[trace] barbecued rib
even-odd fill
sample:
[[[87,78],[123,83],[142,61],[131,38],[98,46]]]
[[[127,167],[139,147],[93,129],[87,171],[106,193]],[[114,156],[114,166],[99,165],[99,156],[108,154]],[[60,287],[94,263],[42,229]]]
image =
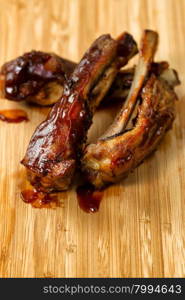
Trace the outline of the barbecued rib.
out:
[[[62,95],[64,82],[74,70],[76,63],[70,61],[62,58],[54,54],[37,51],[31,51],[3,65],[0,72],[0,92],[1,96],[13,101],[21,101],[32,102],[42,106],[51,105],[57,102]],[[103,102],[106,105],[112,102],[119,101],[123,101],[123,99],[127,97],[130,86],[133,79],[134,72],[134,68],[119,71],[114,81]],[[167,62],[162,62],[156,65],[155,69],[158,70],[167,67]],[[101,85],[104,86],[106,79],[101,81]]]
[[[123,33],[117,41],[112,39],[109,35],[103,35],[94,42],[75,69],[73,73],[64,87],[64,92],[61,100],[56,103],[49,114],[46,120],[38,126],[30,141],[25,157],[22,161],[23,165],[27,168],[29,180],[36,188],[45,192],[50,192],[56,190],[64,190],[68,188],[70,184],[77,165],[78,159],[82,146],[86,139],[86,133],[92,121],[92,116],[95,109],[108,90],[116,75],[120,67],[127,63],[130,58],[137,52],[137,47],[135,42],[129,34]],[[100,81],[104,82],[103,86]]]
[[[21,101],[32,102],[42,106],[52,105],[56,103],[62,95],[64,82],[74,70],[76,63],[70,61],[62,58],[54,54],[46,53],[38,51],[31,51],[3,65],[0,72],[0,94],[1,96],[13,101]],[[134,67],[119,71],[106,96],[103,100],[102,105],[108,105],[114,102],[122,101],[127,97],[134,75]],[[155,72],[155,74],[160,72],[168,67],[168,62],[161,62],[159,63],[153,63],[152,68]],[[104,81],[102,79],[102,87]]]
[[[63,86],[66,79],[72,72],[75,68],[76,64],[68,60],[62,58],[54,54],[50,53],[46,53],[39,51],[31,51],[3,65],[0,72],[0,88],[1,96],[14,101],[23,101],[32,102],[36,103],[40,105],[50,105],[55,103],[61,97],[63,90]]]
[[[35,103],[42,106],[54,105],[60,98],[62,96],[64,83],[74,70],[77,64],[68,60],[62,58],[54,54],[37,51],[31,51],[6,63],[1,67],[0,74],[0,96],[13,101],[23,101]],[[130,70],[119,71],[113,83],[114,87],[112,87],[108,96],[104,103],[107,104],[113,101],[122,99],[127,95],[128,89],[128,83],[130,87],[129,77],[133,78],[133,72],[130,73]],[[105,78],[101,84],[103,86],[107,79]]]
[[[157,146],[166,132],[171,126],[174,119],[174,103],[177,97],[173,90],[173,86],[179,83],[174,70],[166,70],[158,77],[152,73],[147,81],[146,80],[148,71],[150,67],[156,47],[157,39],[157,35],[153,32],[149,31],[145,31],[143,36],[139,60],[134,77],[130,92],[126,102],[116,120],[103,136],[95,143],[89,145],[85,148],[81,163],[85,178],[97,188],[101,188],[109,184],[120,180],[128,175],[128,173],[141,163]],[[137,115],[134,121],[134,127],[127,131],[126,126],[133,112],[135,105],[138,101]],[[154,38],[152,45],[149,36]],[[147,53],[151,54],[146,57]],[[139,94],[142,88],[141,95]]]
[[[62,96],[64,83],[74,70],[77,64],[68,60],[62,58],[54,54],[46,53],[38,51],[32,51],[6,63],[1,67],[0,74],[0,96],[13,101],[23,101],[35,103],[42,106],[52,105],[56,103],[60,98]],[[114,87],[112,87],[108,96],[105,100],[105,105],[112,101],[123,99],[128,91],[128,84],[130,88],[130,77],[133,78],[133,72],[130,70],[119,71],[113,83]],[[103,86],[107,79],[105,77],[101,85]],[[101,86],[97,87],[101,89]]]

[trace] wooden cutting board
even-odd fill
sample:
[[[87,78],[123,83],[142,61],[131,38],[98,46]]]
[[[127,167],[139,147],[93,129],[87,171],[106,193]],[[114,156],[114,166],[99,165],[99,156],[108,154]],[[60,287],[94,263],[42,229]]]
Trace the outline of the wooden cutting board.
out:
[[[0,277],[145,277],[185,277],[185,271],[185,170],[185,57],[185,0],[179,0],[98,0],[0,0],[0,64],[33,49],[55,52],[62,56],[78,61],[94,39],[103,33],[110,33],[115,37],[125,30],[133,34],[138,42],[143,29],[148,28],[156,30],[160,33],[160,43],[156,60],[168,60],[173,68],[178,70],[182,84],[176,89],[180,100],[177,104],[177,116],[172,130],[167,134],[157,152],[146,161],[125,180],[108,188],[105,192],[99,212],[91,215],[82,211],[78,206],[74,186],[70,191],[59,194],[63,206],[56,209],[35,209],[20,200],[20,191],[27,186],[24,168],[19,163],[23,157],[30,138],[35,128],[46,116],[48,109],[30,106],[1,99],[1,109],[10,108],[22,108],[26,110],[31,122],[16,124],[0,123]],[[90,133],[91,138],[97,137],[110,123],[114,114],[110,109],[97,111]]]

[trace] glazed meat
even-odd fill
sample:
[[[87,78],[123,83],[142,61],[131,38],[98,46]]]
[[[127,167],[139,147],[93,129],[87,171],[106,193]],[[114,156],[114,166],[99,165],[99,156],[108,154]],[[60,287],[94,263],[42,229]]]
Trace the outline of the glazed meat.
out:
[[[21,56],[9,62],[4,64],[1,69],[0,76],[0,88],[1,96],[14,101],[23,101],[32,102],[36,103],[40,105],[50,105],[55,103],[61,97],[63,90],[63,86],[66,79],[72,72],[74,69],[76,64],[68,60],[62,58],[54,54],[37,51],[32,51]]]
[[[112,39],[109,35],[104,35],[97,39],[86,53],[64,86],[64,90],[62,98],[56,103],[50,112],[46,120],[38,126],[30,141],[26,154],[22,162],[27,169],[30,182],[39,190],[47,192],[64,190],[68,188],[70,184],[77,166],[83,144],[86,140],[87,131],[92,121],[92,117],[95,110],[98,105],[107,92],[121,67],[126,64],[131,57],[137,52],[137,47],[135,42],[130,34],[124,33],[116,40]]]
[[[66,80],[73,72],[77,64],[61,57],[55,54],[46,53],[38,51],[31,51],[3,65],[0,72],[0,96],[13,101],[24,101],[34,103],[43,106],[53,105],[61,98],[63,91],[63,87]],[[128,87],[130,87],[133,76],[133,68],[127,70],[119,71],[110,90],[102,103],[106,105],[113,101],[121,101],[128,95]]]
[[[97,188],[102,188],[109,184],[116,182],[127,176],[129,172],[139,165],[150,153],[156,149],[167,130],[171,128],[175,115],[174,108],[177,97],[173,89],[174,86],[179,83],[176,72],[168,68],[160,69],[159,65],[153,64],[153,71],[151,63],[156,50],[158,37],[156,33],[151,31],[145,31],[141,43],[141,48],[139,56],[139,61],[135,71],[133,82],[127,98],[120,112],[113,123],[103,136],[101,136],[97,142],[86,147],[81,161],[85,178]],[[128,126],[131,119],[132,127]]]
[[[62,95],[64,83],[74,70],[77,64],[53,54],[36,51],[31,51],[3,65],[0,72],[0,94],[1,96],[13,101],[23,101],[35,103],[42,106],[52,105],[56,103]],[[101,103],[102,107],[117,102],[122,102],[127,97],[134,75],[134,67],[128,69],[120,70],[116,76],[109,90]],[[158,64],[153,63],[152,68],[155,72],[159,72],[168,67],[167,62],[156,63]]]

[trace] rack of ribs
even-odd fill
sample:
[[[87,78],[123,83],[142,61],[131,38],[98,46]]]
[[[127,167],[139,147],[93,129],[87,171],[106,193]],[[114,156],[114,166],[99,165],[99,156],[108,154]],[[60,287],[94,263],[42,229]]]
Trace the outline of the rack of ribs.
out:
[[[86,179],[98,189],[104,188],[105,186],[118,181],[124,178],[136,167],[151,153],[156,149],[165,134],[172,126],[173,121],[175,117],[175,102],[177,98],[173,88],[179,83],[177,73],[173,70],[168,68],[168,64],[163,63],[159,64],[153,63],[153,58],[157,47],[158,39],[157,33],[149,30],[145,30],[141,42],[141,47],[139,53],[139,60],[135,70],[134,76],[130,90],[126,100],[123,105],[121,110],[110,127],[95,143],[87,145],[84,149],[81,160],[82,170]]]
[[[117,40],[112,39],[110,35],[104,35],[98,38],[91,46],[64,85],[64,89],[62,97],[52,108],[46,120],[37,127],[32,137],[22,163],[27,169],[28,178],[32,185],[38,190],[45,192],[59,191],[68,189],[76,169],[79,164],[79,158],[81,155],[82,148],[86,140],[87,130],[91,124],[94,111],[106,94],[115,78],[120,68],[126,64],[130,58],[134,56],[137,52],[137,46],[132,36],[127,33],[123,33]]]

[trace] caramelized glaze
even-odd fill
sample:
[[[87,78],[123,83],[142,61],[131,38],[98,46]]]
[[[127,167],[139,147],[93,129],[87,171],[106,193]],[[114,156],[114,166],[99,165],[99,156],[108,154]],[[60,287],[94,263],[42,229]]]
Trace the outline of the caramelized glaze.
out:
[[[68,76],[74,70],[75,64],[69,61],[59,57],[54,54],[46,53],[39,51],[31,51],[9,62],[5,63],[2,67],[0,72],[1,78],[1,84],[3,91],[4,96],[8,99],[16,101],[26,100],[30,96],[36,95],[43,86],[49,82],[55,81],[62,85],[65,80],[65,76]]]

